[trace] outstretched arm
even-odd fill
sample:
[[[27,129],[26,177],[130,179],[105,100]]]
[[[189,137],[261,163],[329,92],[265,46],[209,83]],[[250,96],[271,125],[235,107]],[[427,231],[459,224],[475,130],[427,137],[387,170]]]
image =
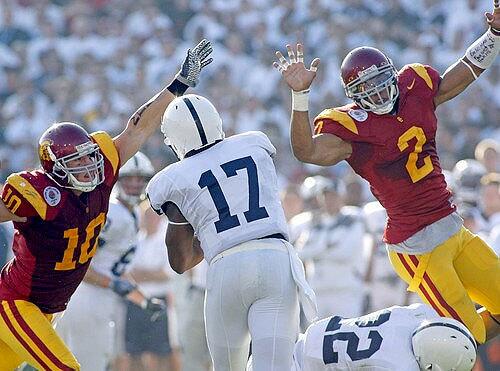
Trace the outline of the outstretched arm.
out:
[[[213,61],[209,56],[212,51],[211,43],[204,38],[194,49],[188,49],[186,57],[182,65],[181,69],[177,74],[171,84],[158,93],[141,106],[130,118],[124,131],[114,138],[115,144],[119,152],[121,163],[123,165],[133,156],[158,127],[161,121],[161,117],[168,105],[176,96],[180,96],[186,91],[188,87],[195,87],[202,69]]]
[[[309,69],[305,68],[304,61],[303,45],[297,43],[296,53],[290,45],[286,45],[289,61],[278,50],[276,54],[278,61],[273,62],[273,66],[281,73],[284,80],[292,91],[292,102],[291,127],[290,131],[292,150],[295,156],[299,161],[324,166],[328,166],[333,165],[349,157],[352,151],[351,145],[334,135],[328,134],[313,135],[309,118],[308,105],[308,96],[312,82],[316,76],[316,73],[320,60],[317,58],[313,60]]]
[[[170,202],[164,211],[169,221],[166,234],[165,241],[168,251],[169,263],[174,271],[181,274],[195,266],[203,260],[204,256],[203,250],[201,249],[199,240],[194,236],[194,232],[192,226],[186,220],[176,205]]]
[[[500,50],[500,15],[499,0],[494,0],[494,9],[493,13],[485,13],[486,19],[489,26],[488,31],[472,44],[461,59],[447,69],[440,84],[439,89],[434,99],[434,103],[436,107],[458,95],[463,91],[488,68],[492,65]]]

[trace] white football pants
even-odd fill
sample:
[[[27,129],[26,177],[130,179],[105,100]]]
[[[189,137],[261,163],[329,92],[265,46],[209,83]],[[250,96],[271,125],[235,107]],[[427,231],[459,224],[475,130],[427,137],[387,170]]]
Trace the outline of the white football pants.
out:
[[[209,348],[215,371],[240,371],[245,369],[249,353],[250,337],[252,342],[253,371],[290,371],[295,340],[298,334],[299,312],[297,288],[291,272],[289,255],[283,243],[275,238],[248,242],[226,251],[232,250],[237,252],[215,257],[210,265],[207,276],[207,291],[205,301],[205,323]]]
[[[122,299],[109,289],[98,287],[82,282],[73,295],[67,308],[62,317],[58,322],[56,329],[80,363],[82,371],[106,371],[116,355],[124,351],[124,328],[126,313],[126,308]]]
[[[211,361],[207,345],[204,321],[204,306],[205,290],[197,288],[195,289],[185,289],[188,291],[184,295],[183,303],[180,307],[180,314],[182,317],[182,321],[180,321],[180,331],[179,333],[183,356],[182,363],[182,371],[207,371],[207,365],[211,364]]]

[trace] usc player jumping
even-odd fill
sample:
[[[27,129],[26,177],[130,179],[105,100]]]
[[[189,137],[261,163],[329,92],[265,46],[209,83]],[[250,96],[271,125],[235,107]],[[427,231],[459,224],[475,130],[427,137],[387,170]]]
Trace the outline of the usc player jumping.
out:
[[[410,64],[397,71],[388,57],[377,49],[369,47],[357,48],[348,53],[341,65],[341,76],[346,95],[354,102],[344,106],[324,110],[314,120],[314,132],[311,127],[308,114],[308,93],[320,61],[316,57],[308,70],[304,64],[303,46],[298,44],[296,49],[287,44],[288,61],[278,50],[274,64],[292,92],[291,139],[293,152],[297,159],[303,162],[327,166],[346,160],[355,171],[370,183],[372,193],[387,210],[388,217],[384,235],[391,263],[400,277],[409,284],[408,290],[415,291],[442,316],[454,318],[467,326],[478,342],[482,343],[498,334],[500,315],[500,262],[493,250],[480,238],[465,228],[447,189],[436,150],[435,138],[437,126],[436,107],[458,95],[493,63],[500,50],[500,10],[495,0],[493,13],[485,13],[489,29],[467,49],[463,57],[447,69],[443,76],[430,66],[419,64]],[[473,303],[478,303],[484,307],[477,312]]]

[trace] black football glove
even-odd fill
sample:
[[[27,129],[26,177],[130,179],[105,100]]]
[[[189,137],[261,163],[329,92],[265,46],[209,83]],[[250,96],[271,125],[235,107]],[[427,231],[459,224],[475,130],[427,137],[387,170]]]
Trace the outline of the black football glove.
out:
[[[167,307],[165,301],[157,298],[151,298],[147,299],[146,304],[144,309],[150,314],[150,318],[151,322],[155,322],[161,318],[162,317],[166,315]]]
[[[111,281],[109,286],[113,291],[114,292],[123,297],[127,296],[129,293],[136,289],[137,286],[129,281],[124,279],[116,278]]]

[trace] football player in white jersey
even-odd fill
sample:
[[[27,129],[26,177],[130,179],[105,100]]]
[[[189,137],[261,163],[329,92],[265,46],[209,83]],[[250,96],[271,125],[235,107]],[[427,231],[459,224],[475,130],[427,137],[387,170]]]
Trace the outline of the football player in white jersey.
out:
[[[320,208],[320,214],[310,222],[307,228],[303,229],[295,244],[301,257],[307,266],[308,280],[317,296],[319,317],[324,317],[334,313],[343,316],[357,316],[363,313],[362,306],[364,295],[362,275],[365,266],[362,255],[365,230],[360,208],[353,206],[344,206],[345,190],[345,184],[339,179],[334,180],[318,175],[314,177],[316,185],[314,195]]]
[[[345,318],[337,316],[329,317],[315,323],[308,328],[305,334],[301,334],[295,346],[293,371],[365,370],[370,371],[395,371],[399,370],[410,371],[428,370],[447,371],[470,371],[475,364],[477,345],[472,335],[464,325],[454,319],[442,318],[427,304],[413,304],[407,307],[395,306],[377,311],[361,317]]]
[[[136,288],[136,284],[127,278],[126,270],[137,248],[138,223],[136,206],[144,197],[144,190],[147,182],[155,172],[149,159],[142,152],[137,152],[120,170],[119,178],[109,205],[109,211],[106,223],[99,237],[99,247],[82,283],[75,292],[69,305],[58,325],[57,329],[79,360],[84,370],[105,371],[110,365],[116,356],[124,352],[124,324],[126,308],[122,298],[126,298],[152,310],[163,310],[161,303],[148,300]]]
[[[477,345],[472,335],[464,325],[454,319],[442,318],[427,304],[413,304],[405,307],[395,306],[377,311],[361,317],[347,318],[336,316],[326,318],[311,325],[304,334],[300,335],[295,347],[291,371],[342,371],[353,370],[376,371],[416,371],[423,370],[446,371],[471,371],[476,359]],[[252,371],[252,360],[247,367],[247,371]]]
[[[154,211],[167,216],[169,221],[166,238],[170,264],[176,272],[181,273],[193,267],[204,258],[209,262],[205,303],[205,317],[208,344],[215,370],[244,370],[251,340],[256,370],[289,370],[298,328],[298,296],[310,320],[317,316],[314,293],[305,281],[302,263],[288,240],[288,230],[277,186],[277,176],[272,158],[276,150],[263,132],[249,132],[225,138],[220,117],[216,109],[207,99],[197,95],[187,95],[173,101],[164,112],[161,128],[166,142],[181,160],[158,172],[148,185],[147,193]]]
[[[367,288],[366,296],[367,294],[366,312],[378,310],[393,305],[406,305],[420,301],[416,294],[406,290],[406,284],[398,277],[387,258],[387,251],[382,239],[387,213],[381,204],[377,201],[367,203],[363,207],[363,212],[368,238],[364,246],[366,259],[368,261],[365,276],[365,284]]]

